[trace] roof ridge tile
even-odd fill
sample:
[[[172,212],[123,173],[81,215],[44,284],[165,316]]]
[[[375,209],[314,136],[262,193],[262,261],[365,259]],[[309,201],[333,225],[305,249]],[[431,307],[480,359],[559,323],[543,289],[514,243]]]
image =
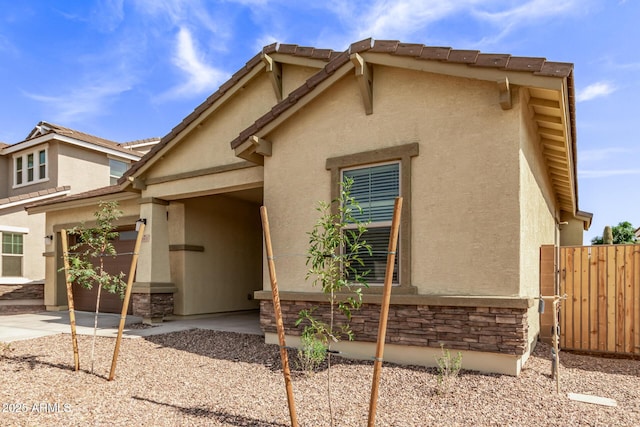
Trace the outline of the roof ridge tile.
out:
[[[364,39],[362,40],[351,44],[348,50],[350,54],[366,51],[372,48],[373,44],[373,38],[369,37],[371,38]]]
[[[375,40],[373,46],[370,50],[370,52],[395,53],[397,50],[398,46],[400,42],[397,40]]]
[[[444,61],[448,60],[450,54],[453,48],[449,47],[440,47],[424,46],[420,54],[420,59],[431,60],[437,60]]]

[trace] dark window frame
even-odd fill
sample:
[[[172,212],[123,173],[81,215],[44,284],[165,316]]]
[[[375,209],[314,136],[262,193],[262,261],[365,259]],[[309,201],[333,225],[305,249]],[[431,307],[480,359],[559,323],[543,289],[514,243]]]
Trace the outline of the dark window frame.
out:
[[[327,159],[325,168],[331,172],[331,199],[336,200],[339,196],[342,183],[342,169],[352,168],[394,161],[400,161],[400,194],[403,198],[403,203],[398,242],[399,251],[402,255],[399,261],[399,282],[396,288],[411,288],[411,200],[412,193],[411,188],[411,158],[419,155],[419,145],[417,142],[402,145],[361,152]]]

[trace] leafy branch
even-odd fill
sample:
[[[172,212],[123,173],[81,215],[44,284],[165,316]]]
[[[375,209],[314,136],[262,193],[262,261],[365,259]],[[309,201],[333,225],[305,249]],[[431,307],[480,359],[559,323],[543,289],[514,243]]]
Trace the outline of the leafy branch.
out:
[[[316,318],[314,314],[318,307],[300,311],[295,326],[305,324],[302,336],[306,342],[316,344],[307,346],[316,350],[320,344],[326,351],[328,366],[328,387],[330,419],[333,426],[330,387],[331,345],[344,339],[353,340],[354,336],[350,324],[352,312],[359,309],[362,303],[362,288],[368,286],[365,279],[368,271],[361,272],[357,267],[364,267],[362,254],[372,255],[371,247],[364,239],[367,225],[355,217],[354,212],[362,213],[362,209],[355,198],[350,195],[353,179],[347,178],[343,183],[339,198],[329,203],[321,201],[316,209],[320,216],[309,235],[309,246],[306,263],[309,268],[305,280],[312,279],[313,286],[320,287],[327,297],[330,311],[328,321]],[[337,312],[345,316],[346,321],[336,326],[335,317]],[[341,299],[337,297],[345,293],[350,294]]]

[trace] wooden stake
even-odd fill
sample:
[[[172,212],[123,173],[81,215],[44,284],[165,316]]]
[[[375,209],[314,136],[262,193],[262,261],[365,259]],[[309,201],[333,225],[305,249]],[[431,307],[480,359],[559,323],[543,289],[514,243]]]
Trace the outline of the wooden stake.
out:
[[[554,331],[553,336],[554,358],[554,370],[553,374],[555,378],[556,382],[556,392],[560,393],[559,365],[559,341],[560,337],[558,331],[558,318],[560,307],[561,297],[558,295],[556,295],[553,302],[554,318]]]
[[[567,296],[565,293],[564,295],[544,296],[540,296],[540,299],[553,299],[552,307],[553,309],[554,323],[553,327],[552,340],[553,350],[552,348],[553,355],[551,375],[552,379],[555,379],[556,385],[556,392],[560,393],[559,366],[559,343],[560,339],[559,328],[559,318],[560,304]]]
[[[384,285],[378,334],[372,386],[369,410],[368,427],[374,427],[375,421],[379,385],[385,341],[393,275],[401,213],[403,197],[397,197],[395,201],[389,243]]]
[[[74,355],[74,363],[75,371],[79,371],[79,355],[76,331],[76,325],[73,296],[72,285],[69,279],[69,270],[68,247],[68,239],[66,230],[62,228],[61,233],[63,258],[65,273],[65,280],[67,292],[69,315],[72,339]]]
[[[276,324],[280,348],[281,359],[291,423],[292,427],[297,427],[298,423],[295,408],[291,378],[287,352],[285,345],[285,334],[282,316],[274,262],[267,211],[266,207],[263,205],[260,209],[262,221],[268,264]]]
[[[138,260],[140,247],[145,228],[145,224],[140,221],[132,259],[125,293],[117,337],[110,372],[108,379],[111,382],[114,378],[119,350],[125,324],[132,288],[134,278]]]

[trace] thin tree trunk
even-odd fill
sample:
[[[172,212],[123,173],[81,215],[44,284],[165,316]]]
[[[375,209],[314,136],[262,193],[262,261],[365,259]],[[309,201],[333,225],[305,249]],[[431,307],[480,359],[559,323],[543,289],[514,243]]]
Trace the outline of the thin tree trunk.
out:
[[[98,290],[96,304],[96,309],[94,317],[94,330],[92,346],[91,355],[91,373],[95,372],[94,371],[94,362],[95,346],[97,334],[98,320],[99,309],[101,293],[101,286],[98,285]]]
[[[91,373],[94,373],[94,364],[95,356],[94,358],[95,350],[95,346],[97,334],[98,320],[101,292],[102,287],[100,283],[97,283],[98,287],[96,303],[96,308],[94,318],[94,329],[92,345],[91,356]],[[103,258],[101,256],[100,261],[100,272],[102,272],[104,266],[103,262]]]
[[[331,292],[330,315],[330,333],[331,335],[328,343],[327,362],[327,387],[328,403],[330,419],[330,426],[334,427],[334,421],[332,404],[331,389],[331,345],[334,338],[333,333],[334,335],[333,327],[334,329],[334,291],[332,288]]]
[[[79,371],[80,366],[79,361],[79,353],[77,339],[75,314],[72,284],[69,278],[69,272],[70,268],[69,261],[69,257],[68,238],[66,229],[62,229],[61,234],[63,254],[63,260],[65,271],[65,281],[67,293],[69,312],[70,325],[74,356],[74,365],[75,371]]]

